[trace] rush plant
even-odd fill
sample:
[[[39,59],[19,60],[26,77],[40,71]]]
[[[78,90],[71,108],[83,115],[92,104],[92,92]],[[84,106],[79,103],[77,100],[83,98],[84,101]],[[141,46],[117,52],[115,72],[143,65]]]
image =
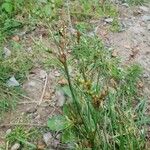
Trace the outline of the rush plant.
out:
[[[128,149],[131,150],[135,149],[138,150],[146,148],[146,131],[145,126],[148,120],[145,115],[146,107],[145,99],[139,98],[137,86],[141,70],[137,65],[125,68],[121,68],[118,59],[111,57],[111,51],[105,48],[101,41],[96,37],[90,37],[77,34],[77,42],[72,40],[76,38],[71,38],[72,42],[68,42],[66,33],[64,29],[60,37],[59,51],[57,57],[63,68],[68,84],[65,88],[66,93],[70,98],[63,107],[63,115],[55,116],[47,121],[50,130],[57,131],[62,133],[62,143],[66,143],[68,145],[68,149],[91,149],[96,150],[103,149],[116,150],[120,149],[124,150]],[[71,56],[68,55],[68,51],[71,47]],[[72,74],[69,69],[71,65],[72,69]]]

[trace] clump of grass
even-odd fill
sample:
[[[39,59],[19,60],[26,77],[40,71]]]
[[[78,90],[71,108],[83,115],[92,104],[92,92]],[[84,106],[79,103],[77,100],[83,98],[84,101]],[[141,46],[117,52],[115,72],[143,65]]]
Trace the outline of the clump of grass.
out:
[[[14,108],[20,98],[20,96],[21,90],[17,90],[20,89],[21,85],[26,78],[29,71],[34,65],[34,62],[35,58],[38,59],[37,57],[38,53],[33,50],[30,52],[26,51],[26,47],[22,45],[21,41],[15,42],[9,39],[9,41],[7,45],[11,52],[11,56],[7,58],[4,57],[3,50],[4,40],[6,40],[11,34],[11,36],[15,34],[18,30],[20,28],[24,25],[33,26],[40,20],[45,21],[45,23],[54,17],[58,14],[58,11],[56,11],[62,7],[62,0],[52,1],[47,1],[46,3],[34,1],[27,2],[18,0],[12,1],[3,0],[0,4],[1,4],[0,9],[1,16],[0,17],[0,40],[2,44],[0,46],[0,93],[1,91],[0,98],[0,114],[2,118],[2,113]],[[8,87],[6,84],[10,77],[11,77],[14,76],[16,80],[20,83],[20,87]],[[17,18],[22,18],[22,20],[18,21]],[[44,18],[49,18],[46,20],[42,18]],[[41,8],[44,7],[44,9]]]
[[[5,85],[0,82],[1,83],[0,88],[0,94],[1,92],[0,99],[0,120],[3,119],[3,115],[4,113],[9,111],[10,110],[14,110],[18,101],[19,101],[20,96],[18,96],[22,93],[23,93],[21,89],[19,88],[9,88]]]
[[[75,19],[76,21],[76,19],[80,21],[86,20],[89,19],[96,19],[100,17],[116,17],[118,14],[118,12],[115,6],[109,1],[105,1],[102,3],[98,0],[89,0],[85,1],[83,0],[79,0],[81,1],[77,1],[71,2],[71,10],[70,8],[71,12],[70,11],[71,15],[71,16],[73,20]]]
[[[4,0],[0,2],[0,15],[1,13],[0,18],[0,39],[1,43],[6,37],[6,36],[11,35],[14,33],[17,28],[21,28],[22,27],[22,23],[15,18],[16,14],[20,12],[24,4],[24,2],[19,0],[14,0],[13,2],[10,0]]]
[[[61,0],[49,1],[40,1],[34,0],[27,2],[28,1],[18,0],[14,0],[12,3],[12,0],[2,0],[0,3],[0,41],[2,42],[8,37],[11,35],[16,34],[17,31],[25,25],[29,26],[35,26],[39,23],[37,22],[43,22],[43,24],[46,24],[47,21],[56,20],[58,19],[60,8],[62,8],[63,4],[63,1]]]
[[[114,18],[114,19],[110,27],[110,31],[115,32],[119,32],[121,30],[121,26],[118,20],[118,18]]]
[[[23,92],[22,91],[20,88],[22,83],[26,77],[29,71],[32,67],[33,65],[33,61],[34,57],[33,54],[28,54],[19,43],[11,43],[10,41],[11,45],[10,43],[11,56],[10,56],[7,58],[5,58],[3,54],[3,50],[1,47],[0,56],[0,96],[0,113],[2,118],[2,113],[6,112],[7,111],[11,108],[13,109],[15,106],[20,97],[19,95]],[[10,79],[8,78],[12,77],[13,75],[20,84],[20,87],[8,87],[7,82]]]
[[[37,130],[39,129],[31,129],[33,128],[27,129],[21,126],[19,126],[15,127],[7,136],[6,134],[6,140],[9,144],[11,147],[14,143],[18,143],[22,146],[20,148],[24,150],[29,149],[36,149],[36,145],[32,143],[38,142],[37,141],[40,136],[41,136],[39,131]]]
[[[119,32],[121,28],[118,18],[118,10],[116,6],[111,2],[106,0],[100,2],[99,0],[95,0],[85,1],[87,2],[80,0],[82,1],[78,1],[70,2],[70,12],[71,18],[73,21],[74,26],[79,30],[79,31],[84,33],[88,31],[88,29],[92,29],[92,25],[89,22],[89,20],[96,20],[103,17],[108,17],[113,19],[113,21],[109,27],[109,29],[113,32]]]
[[[90,23],[83,22],[79,22],[75,24],[75,26],[76,30],[81,31],[79,32],[85,33],[85,34],[93,29],[92,25],[88,24]]]
[[[56,116],[48,121],[48,125],[51,130],[57,131],[61,130],[62,134],[62,142],[69,144],[70,148],[73,147],[72,149],[125,149],[146,149],[146,132],[145,127],[146,121],[145,110],[145,101],[139,98],[137,88],[137,82],[139,79],[141,71],[139,67],[135,65],[131,67],[123,68],[119,65],[119,61],[111,56],[111,52],[106,49],[102,43],[97,37],[92,37],[82,36],[76,42],[72,41],[71,48],[72,46],[72,55],[68,58],[67,52],[68,44],[66,48],[65,42],[60,44],[60,51],[58,59],[64,68],[65,75],[68,81],[68,87],[70,91],[67,92],[69,97],[70,97],[70,101],[65,104],[63,108],[63,116],[58,116],[58,119]],[[73,74],[70,74],[69,67],[67,66],[72,66]],[[62,39],[66,40],[66,36],[64,31],[64,35],[62,35]],[[57,123],[59,119],[59,123],[55,124]]]

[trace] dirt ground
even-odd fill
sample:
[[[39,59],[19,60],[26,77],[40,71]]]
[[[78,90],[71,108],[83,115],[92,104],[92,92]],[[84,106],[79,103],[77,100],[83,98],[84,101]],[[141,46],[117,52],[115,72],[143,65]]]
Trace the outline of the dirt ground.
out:
[[[103,39],[107,46],[114,49],[114,55],[119,56],[123,65],[130,65],[136,63],[140,65],[143,69],[143,73],[142,77],[145,83],[144,90],[147,95],[148,93],[148,98],[150,101],[150,4],[148,4],[144,6],[135,6],[130,8],[125,5],[126,6],[120,5],[119,8],[120,15],[119,19],[121,24],[122,24],[122,31],[113,33],[107,31],[106,24],[104,23],[99,25],[96,31],[98,36]]]
[[[150,103],[150,4],[143,6],[139,6],[129,7],[125,5],[119,5],[119,14],[120,12],[119,20],[122,27],[122,31],[118,32],[110,32],[107,27],[109,24],[104,21],[104,19],[99,20],[96,24],[97,26],[95,30],[96,34],[103,40],[107,47],[114,49],[115,55],[121,57],[122,65],[129,65],[136,62],[141,65],[144,69],[142,77],[144,82],[144,91],[148,96],[148,103]],[[29,75],[27,81],[23,84],[23,88],[26,92],[28,96],[22,96],[24,97],[19,103],[14,111],[9,112],[5,114],[0,130],[0,139],[3,139],[7,130],[11,128],[13,124],[32,124],[36,126],[45,125],[48,118],[55,114],[61,113],[60,107],[64,104],[61,104],[65,101],[65,97],[62,92],[57,89],[57,85],[62,83],[58,82],[63,80],[58,70],[53,69],[47,72],[41,68],[37,67],[32,70]]]

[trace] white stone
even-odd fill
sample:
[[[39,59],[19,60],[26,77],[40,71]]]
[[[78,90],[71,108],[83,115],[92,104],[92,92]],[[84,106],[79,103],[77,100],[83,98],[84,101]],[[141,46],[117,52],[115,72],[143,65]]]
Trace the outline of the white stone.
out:
[[[7,58],[11,56],[11,51],[7,48],[5,46],[3,52],[4,58]]]
[[[40,69],[39,76],[41,79],[45,79],[47,75],[46,71],[45,70],[41,70]]]
[[[142,11],[147,12],[149,11],[149,8],[145,6],[141,6],[139,7]]]
[[[20,85],[18,81],[16,80],[14,76],[12,76],[7,82],[7,86],[10,87],[16,87]]]
[[[150,16],[146,15],[145,14],[142,18],[143,21],[150,21]]]
[[[148,23],[147,28],[150,32],[150,24],[149,25]]]
[[[6,135],[9,135],[10,134],[12,130],[10,129],[9,129],[6,131]]]
[[[44,143],[48,146],[51,144],[52,136],[51,132],[46,132],[48,133],[43,134],[43,139]]]
[[[19,143],[15,143],[11,148],[11,150],[18,150],[20,148],[20,144]]]
[[[113,18],[108,18],[104,20],[106,21],[104,22],[111,23],[113,22]]]
[[[129,4],[125,3],[123,3],[122,6],[129,7]]]

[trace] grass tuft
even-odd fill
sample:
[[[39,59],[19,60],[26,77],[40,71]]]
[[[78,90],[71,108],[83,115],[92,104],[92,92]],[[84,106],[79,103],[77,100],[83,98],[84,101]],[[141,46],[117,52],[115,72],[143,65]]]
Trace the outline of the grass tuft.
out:
[[[146,121],[145,111],[146,111],[145,107],[140,107],[143,109],[139,112],[134,109],[146,101],[142,100],[139,100],[138,96],[137,83],[139,79],[141,71],[140,67],[136,65],[129,67],[125,68],[121,68],[119,61],[111,57],[111,52],[107,50],[102,43],[97,37],[90,37],[82,35],[78,43],[72,41],[71,48],[72,46],[72,55],[68,58],[66,48],[65,46],[63,50],[61,46],[59,51],[62,51],[62,54],[60,53],[59,59],[63,66],[66,77],[68,81],[68,87],[70,91],[68,95],[69,97],[71,93],[71,101],[65,104],[63,108],[64,121],[65,125],[60,129],[62,132],[62,142],[66,143],[70,143],[74,148],[72,149],[124,149],[122,150],[131,149],[144,149],[146,146],[146,133],[145,129]],[[53,124],[55,119],[57,122],[57,117],[55,118],[49,119],[49,124]],[[49,126],[49,127],[53,126],[53,130],[58,131],[59,125],[58,127],[56,123],[54,127],[53,125]],[[70,65],[72,66],[73,74],[68,70]],[[66,36],[62,36],[62,39],[66,40]],[[139,125],[139,123],[142,119],[142,125]],[[140,115],[142,111],[143,115]]]
[[[18,143],[22,146],[20,148],[24,150],[28,149],[33,150],[35,150],[37,148],[35,144],[32,143],[38,142],[37,141],[40,136],[41,136],[39,131],[37,130],[39,129],[31,129],[33,128],[27,129],[26,128],[19,126],[15,127],[7,136],[6,134],[6,141],[10,144],[8,145],[13,145],[14,143]]]

